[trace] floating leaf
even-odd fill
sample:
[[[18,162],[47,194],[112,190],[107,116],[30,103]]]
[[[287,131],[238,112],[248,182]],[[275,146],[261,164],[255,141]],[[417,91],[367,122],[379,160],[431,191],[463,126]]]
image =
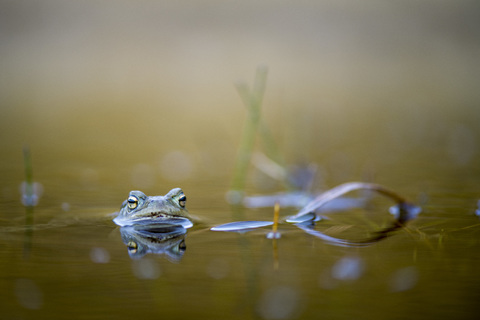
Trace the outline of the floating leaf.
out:
[[[321,217],[312,212],[309,212],[309,213],[299,216],[293,216],[287,217],[286,222],[290,223],[299,224],[297,223],[313,222],[321,220]]]
[[[221,225],[213,227],[209,230],[216,231],[223,231],[227,232],[238,231],[246,231],[246,230],[258,228],[273,225],[273,221],[236,221],[238,222],[234,222]]]

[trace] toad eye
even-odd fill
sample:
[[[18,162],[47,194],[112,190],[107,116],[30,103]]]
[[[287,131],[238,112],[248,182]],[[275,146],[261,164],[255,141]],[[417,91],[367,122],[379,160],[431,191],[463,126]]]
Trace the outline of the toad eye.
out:
[[[131,253],[135,254],[137,251],[138,247],[137,243],[133,241],[129,241],[127,245],[128,251]]]
[[[138,205],[138,198],[134,196],[129,196],[127,200],[127,204],[128,208],[132,210],[136,208]]]
[[[179,205],[183,208],[185,207],[186,201],[187,200],[185,195],[182,195],[178,200]]]

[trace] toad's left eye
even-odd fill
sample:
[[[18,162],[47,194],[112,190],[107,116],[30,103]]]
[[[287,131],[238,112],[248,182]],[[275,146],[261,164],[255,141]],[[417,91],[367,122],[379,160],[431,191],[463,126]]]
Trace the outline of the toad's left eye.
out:
[[[186,201],[187,200],[185,195],[182,195],[178,200],[179,205],[183,208],[185,207]]]
[[[127,200],[127,204],[128,208],[132,210],[136,208],[138,205],[138,198],[134,196],[129,196]]]

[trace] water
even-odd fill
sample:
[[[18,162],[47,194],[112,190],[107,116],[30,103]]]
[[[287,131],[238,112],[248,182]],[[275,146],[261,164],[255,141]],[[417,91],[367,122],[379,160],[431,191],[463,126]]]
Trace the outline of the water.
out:
[[[184,256],[177,261],[165,255],[149,254],[140,259],[131,259],[116,227],[109,221],[78,221],[70,225],[34,230],[31,247],[27,252],[25,230],[2,232],[2,274],[3,318],[64,318],[66,314],[74,314],[74,318],[125,318],[141,316],[159,316],[221,318],[227,315],[234,318],[315,318],[320,314],[329,318],[407,317],[469,318],[475,313],[479,281],[476,271],[479,265],[478,217],[457,208],[438,216],[437,212],[443,207],[430,206],[423,215],[408,228],[383,241],[364,248],[336,247],[290,227],[282,227],[283,236],[274,242],[265,238],[266,231],[243,234],[214,232],[194,229],[188,231]]]
[[[479,211],[480,152],[478,70],[478,5],[472,2],[405,4],[340,5],[335,2],[312,5],[275,4],[204,7],[148,2],[133,6],[126,1],[115,7],[93,3],[61,5],[53,1],[40,5],[2,4],[2,38],[0,144],[0,311],[0,319],[129,319],[133,318],[258,319],[474,319],[480,295],[480,222]],[[238,220],[273,220],[273,208],[235,208],[226,202],[246,111],[233,86],[237,79],[250,80],[259,61],[270,67],[262,114],[289,166],[312,165],[318,175],[311,189],[318,192],[348,181],[368,181],[383,184],[423,207],[419,217],[387,238],[366,247],[336,246],[286,223],[279,226],[280,239],[266,239],[271,226],[243,234],[209,231],[208,227]],[[204,220],[165,246],[142,255],[111,220],[130,190],[140,190],[149,195],[166,194],[172,187],[182,187],[187,196],[187,209]],[[391,201],[375,198],[372,206],[330,214],[330,220],[318,222],[317,230],[339,238],[361,238],[388,225],[394,219],[388,211]],[[32,214],[22,203],[21,186],[25,178],[22,149],[27,144],[31,149],[33,174],[40,196]],[[269,194],[285,190],[282,184],[252,166],[247,177],[246,194]],[[295,209],[281,207],[281,218],[295,213]]]
[[[479,244],[480,219],[475,213],[477,208],[476,177],[468,175],[456,179],[446,178],[426,184],[425,180],[405,185],[403,179],[392,180],[388,185],[398,184],[397,191],[423,204],[423,212],[404,229],[394,233],[391,237],[366,247],[339,247],[307,234],[292,225],[280,225],[281,239],[271,240],[266,238],[267,228],[243,234],[216,232],[205,229],[210,225],[228,222],[238,217],[245,219],[272,220],[273,209],[244,209],[241,214],[230,208],[224,199],[227,186],[222,179],[193,179],[185,184],[190,212],[205,218],[206,222],[188,230],[185,239],[185,250],[180,256],[151,253],[132,259],[117,227],[108,215],[117,209],[128,193],[117,191],[120,187],[104,188],[102,178],[95,186],[71,187],[77,180],[53,174],[51,180],[43,179],[44,193],[34,211],[34,226],[31,234],[24,228],[25,211],[16,188],[4,189],[1,214],[2,319],[36,318],[60,319],[71,313],[74,318],[103,318],[160,317],[237,318],[282,319],[323,317],[337,319],[355,318],[364,319],[392,317],[471,319],[476,311],[480,281],[477,271],[480,263]],[[338,237],[360,237],[393,219],[388,212],[389,201],[379,200],[376,206],[366,211],[349,211],[330,215],[331,221],[319,222],[317,229]],[[405,171],[414,176],[441,174],[437,166],[428,164],[419,171],[409,166]],[[282,208],[282,217],[294,213],[294,209]],[[132,182],[127,181],[122,184],[127,188]],[[424,188],[422,193],[410,192]],[[34,170],[43,171],[37,164]],[[367,221],[375,221],[373,228]],[[169,191],[163,188],[157,194]]]

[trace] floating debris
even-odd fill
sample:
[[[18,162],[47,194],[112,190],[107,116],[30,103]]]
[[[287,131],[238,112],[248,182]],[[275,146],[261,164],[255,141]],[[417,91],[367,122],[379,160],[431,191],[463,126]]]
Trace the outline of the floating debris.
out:
[[[210,230],[215,231],[223,231],[230,232],[247,231],[251,229],[254,229],[267,226],[270,226],[274,224],[272,221],[236,221],[238,222],[233,222],[216,226],[211,228]]]
[[[320,221],[322,218],[314,213],[312,212],[299,216],[293,216],[287,217],[286,222],[295,224],[309,222],[313,222]]]
[[[418,270],[413,265],[409,267],[401,268],[394,273],[391,279],[390,286],[390,290],[393,292],[401,292],[409,290],[415,287],[418,281]]]
[[[132,266],[133,272],[136,277],[140,279],[146,279],[151,280],[156,279],[161,275],[161,271],[160,266],[156,260],[145,258],[146,259],[133,260],[132,262]]]
[[[42,308],[43,303],[43,293],[39,287],[35,283],[35,282],[30,279],[26,279],[22,278],[23,279],[17,279],[15,283],[15,294],[19,303],[25,308],[34,310]]]
[[[358,257],[344,257],[337,261],[332,268],[331,273],[332,277],[338,280],[349,281],[357,280],[363,274],[365,269],[363,260]]]
[[[105,264],[109,262],[110,260],[110,256],[109,252],[105,249],[100,247],[93,247],[90,251],[90,257],[92,261],[92,262],[100,264]]]
[[[70,211],[71,205],[67,202],[63,202],[61,205],[62,210],[66,212]]]
[[[281,286],[275,286],[268,289],[262,294],[257,308],[258,312],[263,319],[289,319],[296,318],[300,312],[301,302],[299,291],[290,286]]]

